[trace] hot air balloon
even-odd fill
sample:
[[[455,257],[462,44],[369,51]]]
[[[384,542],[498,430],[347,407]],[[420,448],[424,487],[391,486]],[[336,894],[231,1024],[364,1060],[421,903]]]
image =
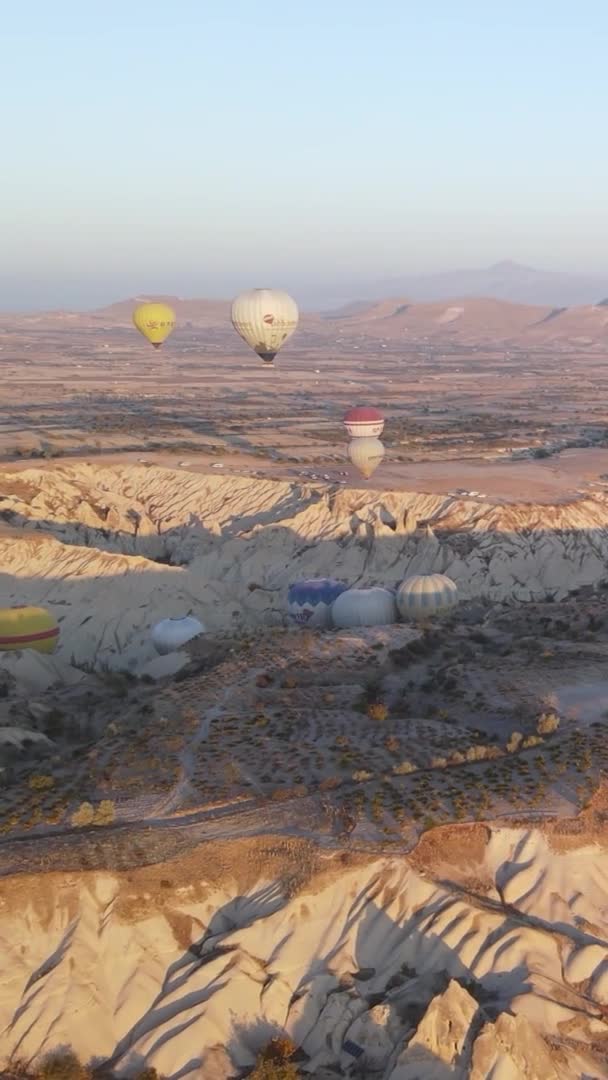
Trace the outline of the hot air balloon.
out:
[[[194,615],[175,618],[166,618],[157,623],[152,629],[151,638],[157,652],[161,655],[166,655],[176,650],[189,641],[205,632],[205,627]]]
[[[351,409],[345,414],[343,421],[347,431],[351,438],[372,437],[377,438],[382,434],[385,422],[382,413],[378,410],[372,407],[356,407]]]
[[[379,587],[373,587],[365,589],[349,589],[341,594],[332,605],[331,614],[334,625],[341,628],[349,628],[357,626],[368,626],[383,625],[394,623],[397,618],[397,611],[394,594],[391,590]]]
[[[29,606],[17,606],[12,608],[0,609],[0,651],[11,651],[23,649],[30,649],[43,653],[54,653],[59,639],[59,626],[54,616],[46,608]]]
[[[328,628],[331,624],[331,606],[335,599],[348,588],[347,584],[328,578],[302,580],[289,586],[288,593],[288,605],[289,617],[297,624],[320,628]]]
[[[442,574],[415,575],[404,580],[398,588],[396,597],[398,609],[402,617],[413,619],[425,618],[431,615],[435,615],[452,607],[458,602],[458,592],[456,584],[448,577]]]
[[[244,341],[268,364],[272,364],[277,353],[282,346],[292,335],[297,328],[299,315],[296,303],[286,292],[262,288],[243,292],[232,303],[231,317],[234,328]]]
[[[378,438],[367,437],[351,439],[348,449],[349,457],[352,463],[365,478],[369,479],[381,463],[385,454],[384,446]]]
[[[143,336],[152,344],[154,348],[158,349],[175,328],[176,320],[175,312],[166,304],[153,302],[140,304],[133,313],[133,323]]]

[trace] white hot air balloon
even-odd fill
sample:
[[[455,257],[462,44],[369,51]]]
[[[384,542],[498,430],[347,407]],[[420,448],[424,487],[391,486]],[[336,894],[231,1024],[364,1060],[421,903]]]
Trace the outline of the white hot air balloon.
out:
[[[333,603],[331,611],[333,624],[337,627],[346,628],[361,626],[387,625],[396,622],[397,610],[393,591],[379,587],[365,589],[349,589],[341,594]]]
[[[384,446],[378,438],[364,437],[351,439],[348,450],[350,460],[357,470],[363,475],[365,479],[369,479],[381,463],[385,454]]]
[[[166,655],[176,650],[189,641],[205,632],[205,626],[195,617],[190,615],[184,617],[163,619],[154,626],[151,633],[152,642],[157,652],[161,655]]]
[[[445,611],[454,606],[458,601],[458,592],[456,584],[448,577],[442,574],[413,575],[402,582],[397,591],[397,606],[400,614],[403,618],[414,619],[422,619]]]
[[[243,292],[232,302],[231,317],[234,328],[244,341],[268,364],[272,364],[277,353],[284,343],[290,338],[297,328],[299,316],[297,305],[290,295],[283,291],[261,288]]]

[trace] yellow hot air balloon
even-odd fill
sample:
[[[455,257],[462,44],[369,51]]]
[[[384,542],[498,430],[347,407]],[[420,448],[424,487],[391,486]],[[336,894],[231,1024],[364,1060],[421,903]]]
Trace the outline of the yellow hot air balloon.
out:
[[[0,609],[0,651],[11,651],[23,649],[30,649],[44,653],[53,653],[57,646],[60,632],[56,618],[46,608],[30,606],[16,606],[11,608]]]
[[[365,478],[369,479],[381,463],[385,454],[384,446],[378,438],[370,437],[360,437],[351,439],[348,449],[349,457],[352,463]]]
[[[143,336],[152,344],[154,348],[158,349],[171,333],[175,327],[176,321],[175,311],[165,303],[150,302],[139,305],[133,313],[133,323]]]
[[[241,337],[267,364],[271,364],[282,345],[290,338],[297,328],[299,315],[296,303],[285,291],[261,288],[246,291],[239,295],[232,303],[231,317],[234,328]]]

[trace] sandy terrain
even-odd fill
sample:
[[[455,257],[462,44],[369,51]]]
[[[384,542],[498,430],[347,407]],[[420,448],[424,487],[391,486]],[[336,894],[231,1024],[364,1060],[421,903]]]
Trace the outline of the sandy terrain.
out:
[[[220,457],[196,450],[177,461],[175,452],[147,451],[143,457],[139,451],[103,452],[103,465],[150,464],[172,469],[176,466],[189,472],[208,474],[213,469],[226,475],[289,480],[325,480],[369,491],[418,491],[446,495],[457,491],[480,492],[475,497],[496,503],[527,502],[533,505],[572,502],[594,489],[603,493],[608,487],[608,481],[598,478],[608,475],[608,449],[584,448],[564,451],[546,460],[436,461],[411,464],[385,461],[369,480],[362,478],[346,458],[343,463],[314,466],[275,464],[246,453],[222,453]],[[29,460],[7,460],[1,466],[6,474],[32,468]],[[70,463],[93,465],[92,456],[70,455]]]
[[[297,335],[279,355],[274,369],[266,370],[227,325],[228,304],[190,301],[176,304],[181,325],[159,354],[150,349],[130,326],[130,301],[92,315],[0,316],[0,373],[3,385],[3,409],[0,413],[0,453],[9,462],[38,456],[83,459],[128,451],[159,463],[194,460],[193,466],[222,462],[226,467],[288,480],[305,472],[348,482],[361,482],[347,460],[347,440],[340,420],[346,407],[363,401],[378,405],[387,415],[385,460],[367,486],[445,492],[459,488],[482,491],[491,499],[545,502],[572,498],[606,471],[607,392],[606,338],[599,335],[595,346],[576,343],[586,325],[582,311],[579,336],[559,344],[539,338],[542,310],[490,301],[449,302],[444,305],[414,305],[395,317],[393,301],[380,306],[374,319],[362,314],[338,320],[305,315]],[[497,338],[496,321],[517,325],[528,319],[537,327],[529,344]],[[458,320],[436,323],[443,310],[454,312],[462,308],[471,341],[454,336]],[[377,332],[384,324],[400,328],[383,339]],[[605,325],[608,308],[590,308]],[[432,340],[423,331],[433,327],[439,336]],[[575,309],[566,313],[571,323],[579,317]],[[557,317],[542,325],[555,328]],[[488,318],[493,328],[484,338]]]
[[[339,319],[305,318],[299,335],[267,372],[225,332],[226,305],[193,301],[179,305],[180,328],[162,355],[145,348],[129,328],[130,303],[87,316],[0,317],[0,373],[5,391],[0,428],[0,605],[45,604],[60,620],[61,644],[53,657],[0,653],[0,1059],[35,1059],[64,1044],[128,1077],[147,1064],[172,1077],[241,1078],[271,1035],[285,1032],[295,1041],[302,1075],[492,1080],[603,1077],[608,1051],[606,792],[607,736],[608,429],[605,308],[561,312],[459,298],[442,304],[384,304]],[[286,588],[300,577],[332,575],[354,585],[390,586],[419,571],[447,573],[457,582],[462,602],[450,615],[426,623],[320,633],[288,626]],[[386,413],[386,461],[365,484],[346,461],[342,411],[359,401],[377,404]],[[192,611],[208,633],[167,657],[157,657],[149,633],[158,619]]]

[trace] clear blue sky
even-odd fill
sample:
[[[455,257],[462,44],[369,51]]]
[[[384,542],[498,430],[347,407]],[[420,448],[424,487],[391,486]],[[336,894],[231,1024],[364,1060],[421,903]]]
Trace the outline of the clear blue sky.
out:
[[[404,272],[482,265],[508,258],[550,268],[608,271],[608,142],[606,138],[608,5],[604,0],[429,0],[161,0],[17,0],[3,4],[1,81],[4,154],[0,174],[0,308],[44,304],[84,305],[143,290],[223,295],[246,284],[273,283],[307,291],[307,283],[375,280]]]

